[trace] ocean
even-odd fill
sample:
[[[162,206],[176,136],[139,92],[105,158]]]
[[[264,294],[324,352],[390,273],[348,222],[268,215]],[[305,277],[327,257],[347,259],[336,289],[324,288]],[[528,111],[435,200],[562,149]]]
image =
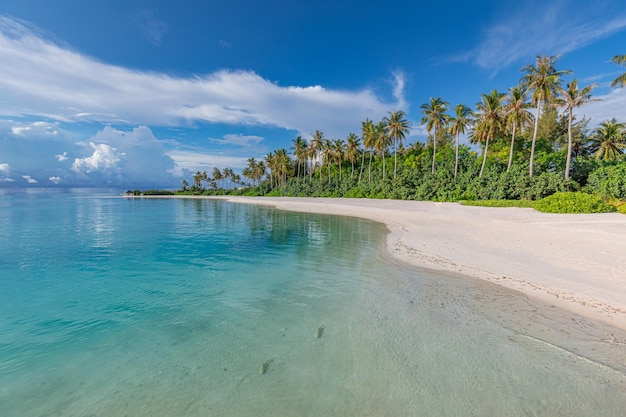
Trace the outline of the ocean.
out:
[[[5,190],[0,192],[0,415],[4,417],[55,416],[465,416],[622,416],[626,407],[626,346],[623,332],[540,303],[514,292],[474,279],[404,265],[385,254],[385,227],[360,219],[287,212],[268,207],[208,199],[169,199],[125,198],[110,190]]]

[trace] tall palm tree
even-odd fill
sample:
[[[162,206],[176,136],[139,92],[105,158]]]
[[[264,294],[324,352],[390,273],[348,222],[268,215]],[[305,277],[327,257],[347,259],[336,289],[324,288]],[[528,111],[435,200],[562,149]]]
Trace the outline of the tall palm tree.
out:
[[[332,142],[328,139],[324,139],[322,142],[322,147],[321,149],[323,157],[323,164],[327,164],[328,172],[328,181],[330,185],[330,178],[331,162],[333,157],[333,153]],[[321,179],[321,175],[320,173],[320,177]]]
[[[614,117],[612,120],[603,122],[595,129],[593,134],[591,137],[591,146],[594,151],[595,159],[608,160],[613,160],[624,153],[624,149],[626,146],[626,142],[625,123],[618,123]]]
[[[402,142],[409,130],[411,123],[406,118],[406,113],[401,110],[399,111],[389,112],[389,115],[383,119],[387,135],[393,139],[394,153],[394,178],[396,178],[397,170],[397,147],[401,146]]]
[[[559,92],[560,96],[556,102],[567,110],[568,114],[568,143],[566,163],[565,174],[565,179],[569,179],[571,163],[572,145],[572,134],[573,112],[574,109],[585,104],[599,100],[591,97],[592,90],[598,86],[598,83],[591,84],[581,89],[578,86],[578,80],[574,79],[567,84],[565,88],[560,88]]]
[[[482,176],[485,167],[489,143],[493,138],[503,130],[503,109],[502,104],[506,95],[494,89],[488,94],[481,94],[481,101],[477,103],[478,117],[477,127],[475,131],[477,140],[485,141],[483,156],[483,160],[479,176]]]
[[[345,142],[341,139],[336,139],[332,141],[331,147],[332,151],[332,155],[336,162],[337,162],[339,174],[339,181],[341,182],[342,177],[342,173],[341,166],[344,156],[344,151],[345,153],[346,146]]]
[[[623,87],[626,83],[626,72],[625,72],[612,81],[611,86],[614,87]],[[612,58],[612,62],[621,66],[626,66],[626,55],[616,55]]]
[[[358,159],[360,150],[360,139],[354,133],[350,133],[347,138],[346,142],[345,155],[345,159],[351,163],[351,179],[354,174],[354,167],[355,163]]]
[[[472,118],[473,114],[472,110],[468,107],[462,104],[458,104],[454,109],[454,116],[449,119],[450,123],[449,128],[450,132],[455,138],[455,160],[454,179],[457,176],[459,159],[459,138],[460,134],[465,134],[467,129],[473,122]]]
[[[528,109],[530,105],[527,101],[527,93],[520,85],[509,89],[504,111],[505,123],[506,127],[511,133],[511,142],[509,155],[509,159],[507,167],[507,172],[509,171],[512,165],[515,140],[517,130],[526,127],[532,123],[532,116]]]
[[[219,168],[215,167],[213,170],[212,177],[213,179],[219,187],[219,185],[220,181],[224,179],[224,177],[222,173]],[[223,187],[224,186],[220,187],[223,188]]]
[[[386,134],[385,123],[382,121],[374,125],[374,135],[373,133],[374,141],[374,148],[379,152],[380,152],[383,164],[382,177],[384,181],[385,177],[385,156],[386,152],[391,142],[391,138]]]
[[[297,183],[299,183],[300,170],[300,166],[303,165],[303,169],[306,164],[307,157],[307,151],[308,145],[307,141],[300,136],[297,136],[292,142],[292,150],[297,162],[297,173],[296,177],[297,179]],[[306,173],[305,178],[306,180]]]
[[[370,150],[369,151],[368,180],[368,184],[372,183],[371,182],[371,167],[372,163],[373,151],[375,147],[376,137],[376,131],[375,126],[371,120],[367,119],[362,124],[362,134],[364,149]],[[362,157],[364,158],[365,151]]]
[[[309,146],[309,158],[311,159],[311,163],[310,178],[312,178],[312,174],[315,168],[316,161],[319,159],[319,152],[321,151],[323,144],[324,136],[322,132],[317,129],[312,136]],[[320,182],[321,180],[321,169],[320,171]]]
[[[425,114],[421,120],[421,124],[426,124],[427,130],[433,139],[433,149],[432,170],[432,174],[434,174],[435,170],[436,148],[439,130],[445,126],[449,117],[446,113],[450,104],[439,97],[435,98],[430,97],[430,103],[425,103],[420,106],[422,114]]]
[[[533,176],[534,153],[537,136],[539,119],[542,105],[550,103],[557,93],[557,90],[560,85],[560,80],[562,76],[572,72],[568,70],[563,70],[557,71],[554,67],[561,55],[556,56],[537,56],[534,65],[530,64],[522,67],[521,71],[523,75],[520,80],[520,83],[527,91],[532,92],[531,101],[536,108],[535,124],[531,149],[529,169],[529,175]]]

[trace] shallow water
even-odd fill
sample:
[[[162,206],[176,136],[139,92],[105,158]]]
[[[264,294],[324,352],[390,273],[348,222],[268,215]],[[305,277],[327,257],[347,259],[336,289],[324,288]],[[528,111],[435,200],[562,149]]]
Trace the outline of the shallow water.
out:
[[[3,416],[291,416],[621,416],[626,408],[626,338],[622,332],[532,301],[517,293],[474,280],[403,266],[383,255],[384,227],[363,220],[285,212],[269,208],[209,200],[131,199],[76,193],[4,193],[0,198],[0,396]]]

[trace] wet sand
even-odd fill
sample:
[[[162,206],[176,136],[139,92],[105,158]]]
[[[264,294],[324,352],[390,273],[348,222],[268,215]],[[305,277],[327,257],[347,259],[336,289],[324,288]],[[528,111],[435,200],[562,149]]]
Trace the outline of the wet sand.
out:
[[[532,209],[471,207],[458,204],[391,200],[251,197],[224,197],[233,202],[271,205],[286,210],[364,218],[384,223],[390,231],[386,243],[388,252],[397,259],[418,267],[462,274],[488,281],[523,293],[547,304],[564,308],[574,313],[626,330],[626,216],[619,214],[599,214],[569,215],[540,213]]]

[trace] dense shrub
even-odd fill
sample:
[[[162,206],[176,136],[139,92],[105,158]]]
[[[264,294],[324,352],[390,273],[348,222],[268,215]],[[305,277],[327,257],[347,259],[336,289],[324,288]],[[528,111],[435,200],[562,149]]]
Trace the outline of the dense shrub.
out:
[[[550,213],[602,213],[615,211],[615,207],[603,201],[596,196],[581,192],[559,192],[535,202],[534,208],[541,212]]]
[[[621,164],[602,167],[591,173],[588,178],[587,187],[593,193],[602,198],[610,200],[626,200],[626,164],[622,163]]]

